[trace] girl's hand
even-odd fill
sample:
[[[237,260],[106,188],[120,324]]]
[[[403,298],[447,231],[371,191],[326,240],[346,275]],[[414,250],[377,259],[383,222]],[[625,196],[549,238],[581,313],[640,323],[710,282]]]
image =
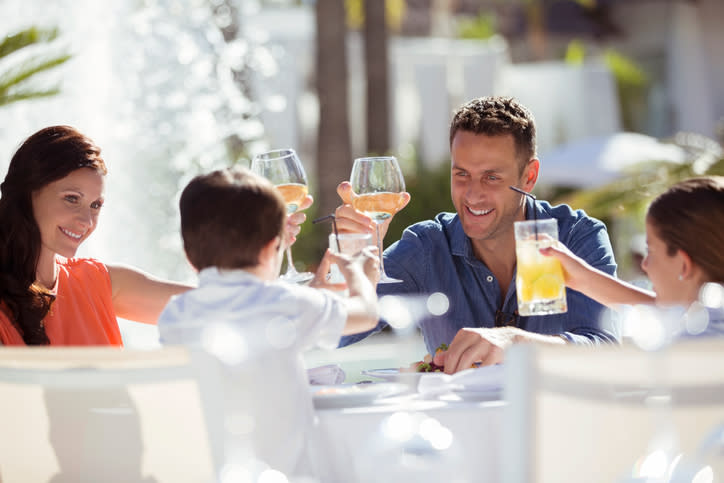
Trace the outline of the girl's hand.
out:
[[[552,256],[560,261],[564,273],[565,283],[569,288],[580,291],[584,285],[592,267],[583,260],[574,254],[558,240],[553,246],[540,249],[540,253],[546,256]]]

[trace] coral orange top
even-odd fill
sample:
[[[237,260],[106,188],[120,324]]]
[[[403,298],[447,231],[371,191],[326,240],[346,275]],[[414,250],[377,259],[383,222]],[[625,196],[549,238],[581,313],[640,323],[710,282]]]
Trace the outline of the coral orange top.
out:
[[[76,258],[72,259],[57,258],[58,275],[55,288],[56,298],[53,302],[49,312],[44,319],[45,328],[51,345],[107,345],[122,346],[122,340],[112,301],[112,293],[110,276],[107,267],[97,260]],[[4,345],[25,345],[22,337],[9,318],[9,311],[3,303],[0,312],[0,339]]]

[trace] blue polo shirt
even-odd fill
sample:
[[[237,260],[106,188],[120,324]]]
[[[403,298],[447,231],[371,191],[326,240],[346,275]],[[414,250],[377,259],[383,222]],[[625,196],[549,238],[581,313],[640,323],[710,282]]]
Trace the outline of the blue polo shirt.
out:
[[[400,240],[391,245],[384,253],[385,272],[390,276],[402,280],[401,283],[378,284],[377,295],[431,294],[439,291],[449,298],[449,310],[441,316],[429,316],[419,323],[428,350],[431,354],[442,343],[449,344],[460,329],[467,327],[494,327],[495,312],[517,313],[517,299],[514,274],[502,301],[499,282],[486,265],[475,257],[470,239],[465,234],[456,213],[440,213],[433,219],[414,224],[405,230]],[[576,344],[595,344],[603,342],[616,342],[620,340],[620,329],[616,318],[609,315],[602,317],[605,307],[577,291],[567,289],[568,312],[561,314],[520,317],[517,326],[531,332],[550,335],[559,335]],[[591,265],[614,276],[617,268],[605,224],[588,216],[581,210],[574,211],[567,205],[551,206],[548,202],[527,200],[526,217],[533,220],[533,209],[537,210],[537,218],[557,218],[560,239],[571,251]],[[373,331],[341,337],[340,346],[349,345],[383,329],[388,324],[382,319]]]

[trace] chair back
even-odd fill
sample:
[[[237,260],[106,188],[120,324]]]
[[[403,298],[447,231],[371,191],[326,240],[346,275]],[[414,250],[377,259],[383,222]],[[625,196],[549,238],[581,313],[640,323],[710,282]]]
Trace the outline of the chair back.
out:
[[[506,355],[505,380],[506,417],[503,447],[503,480],[510,483],[551,482],[613,482],[632,481],[643,474],[657,474],[656,463],[671,471],[673,461],[678,455],[681,465],[690,463],[700,457],[703,443],[716,427],[724,423],[724,337],[682,342],[656,352],[646,352],[634,346],[608,346],[600,347],[519,345],[511,348]],[[720,478],[724,478],[724,439],[722,439],[721,456],[714,464]]]
[[[180,347],[168,347],[146,351],[101,347],[24,347],[0,348],[0,481],[71,482],[214,482],[222,460],[223,442],[219,385],[215,362],[205,354]]]

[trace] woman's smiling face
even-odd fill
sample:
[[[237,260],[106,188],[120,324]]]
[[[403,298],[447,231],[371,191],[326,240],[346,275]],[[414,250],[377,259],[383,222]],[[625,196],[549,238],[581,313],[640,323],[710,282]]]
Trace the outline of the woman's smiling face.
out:
[[[33,215],[40,231],[41,249],[72,259],[80,245],[96,228],[99,214],[104,201],[104,174],[92,168],[80,168],[32,193]]]

